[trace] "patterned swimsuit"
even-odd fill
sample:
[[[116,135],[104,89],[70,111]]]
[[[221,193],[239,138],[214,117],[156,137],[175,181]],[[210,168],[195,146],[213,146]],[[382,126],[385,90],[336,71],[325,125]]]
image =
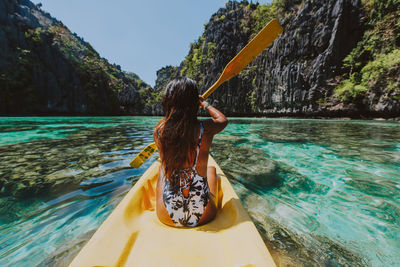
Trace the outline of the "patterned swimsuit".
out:
[[[207,181],[207,177],[202,177],[197,173],[196,168],[201,142],[202,136],[204,130],[202,122],[200,122],[200,130],[199,139],[197,147],[196,157],[192,168],[187,168],[172,172],[171,179],[164,179],[165,182],[163,192],[163,201],[168,212],[173,222],[176,227],[193,227],[197,226],[200,219],[210,198],[208,182]],[[188,190],[187,198],[183,193],[183,190]],[[175,185],[170,181],[178,181]]]

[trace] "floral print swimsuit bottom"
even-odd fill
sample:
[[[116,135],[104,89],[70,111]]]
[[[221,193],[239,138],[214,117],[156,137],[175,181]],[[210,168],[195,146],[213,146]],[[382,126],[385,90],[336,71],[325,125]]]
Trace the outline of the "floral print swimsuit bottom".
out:
[[[204,130],[202,122],[200,122],[200,130],[199,139],[197,147],[196,157],[192,168],[187,168],[172,172],[172,179],[166,179],[164,178],[163,201],[168,212],[173,222],[176,227],[193,227],[197,226],[200,219],[210,198],[208,182],[207,181],[207,177],[202,177],[197,173],[196,168],[201,142],[202,135]],[[184,194],[183,191],[188,189],[188,194]],[[170,181],[178,181],[176,185]]]

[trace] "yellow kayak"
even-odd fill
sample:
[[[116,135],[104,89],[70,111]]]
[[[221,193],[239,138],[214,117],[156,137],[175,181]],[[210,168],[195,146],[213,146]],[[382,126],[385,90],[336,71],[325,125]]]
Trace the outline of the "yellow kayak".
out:
[[[208,266],[276,266],[268,250],[228,180],[216,162],[210,157],[208,165],[216,167],[217,173],[221,178],[221,184],[224,195],[222,207],[213,221],[205,225],[193,228],[175,228],[164,225],[158,220],[155,210],[155,191],[160,162],[155,162],[143,175],[96,232],[71,263],[70,267],[91,266]]]

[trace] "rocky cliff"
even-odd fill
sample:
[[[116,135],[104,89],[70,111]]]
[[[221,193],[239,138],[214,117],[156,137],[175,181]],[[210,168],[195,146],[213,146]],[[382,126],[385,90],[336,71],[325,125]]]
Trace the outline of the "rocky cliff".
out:
[[[179,66],[167,66],[157,72],[156,86],[152,88],[134,74],[125,72],[117,65],[111,64],[97,53],[89,44],[43,10],[28,0],[0,0],[0,115],[32,115],[71,114],[111,115],[122,114],[145,115],[162,115],[161,99],[162,91],[171,79],[178,76],[187,76],[197,80],[202,93],[215,82],[226,65],[255,35],[271,18],[278,18],[284,29],[283,34],[238,75],[221,86],[210,98],[211,103],[230,115],[305,116],[400,117],[400,0],[276,0],[267,5],[230,1],[213,15],[205,26],[203,34],[193,43],[187,56]]]
[[[299,116],[303,115],[318,116],[400,116],[400,60],[398,56],[400,45],[400,24],[398,20],[400,7],[400,0],[373,0],[361,2],[357,0],[275,0],[269,5],[252,4],[246,1],[238,2],[227,1],[226,6],[213,15],[198,40],[191,44],[189,54],[179,66],[167,78],[165,69],[159,70],[157,83],[162,84],[177,76],[188,76],[199,82],[202,93],[217,80],[225,66],[251,39],[273,17],[278,17],[284,29],[280,37],[237,76],[224,84],[209,98],[212,103],[230,115],[280,115]]]
[[[70,32],[61,22],[53,18],[47,13],[41,10],[41,5],[36,5],[28,0],[0,0],[0,115],[30,115],[37,114],[41,115],[58,114],[89,114],[96,115],[105,114],[112,115],[127,112],[134,114],[141,112],[150,87],[140,80],[137,75],[123,72],[118,65],[111,64],[94,50],[91,45],[75,34]],[[142,89],[142,94],[138,93]]]

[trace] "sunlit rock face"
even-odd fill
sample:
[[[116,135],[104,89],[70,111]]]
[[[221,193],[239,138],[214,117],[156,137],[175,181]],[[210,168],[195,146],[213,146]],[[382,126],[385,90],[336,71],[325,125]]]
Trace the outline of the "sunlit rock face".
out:
[[[328,97],[332,92],[334,82],[333,78],[340,73],[343,58],[350,52],[360,38],[362,33],[360,7],[359,1],[328,1],[307,1],[298,7],[298,12],[282,20],[284,32],[269,50],[254,63],[261,67],[257,68],[255,86],[255,97],[256,111],[263,113],[267,112],[299,113],[314,112],[318,109],[317,101]]]

